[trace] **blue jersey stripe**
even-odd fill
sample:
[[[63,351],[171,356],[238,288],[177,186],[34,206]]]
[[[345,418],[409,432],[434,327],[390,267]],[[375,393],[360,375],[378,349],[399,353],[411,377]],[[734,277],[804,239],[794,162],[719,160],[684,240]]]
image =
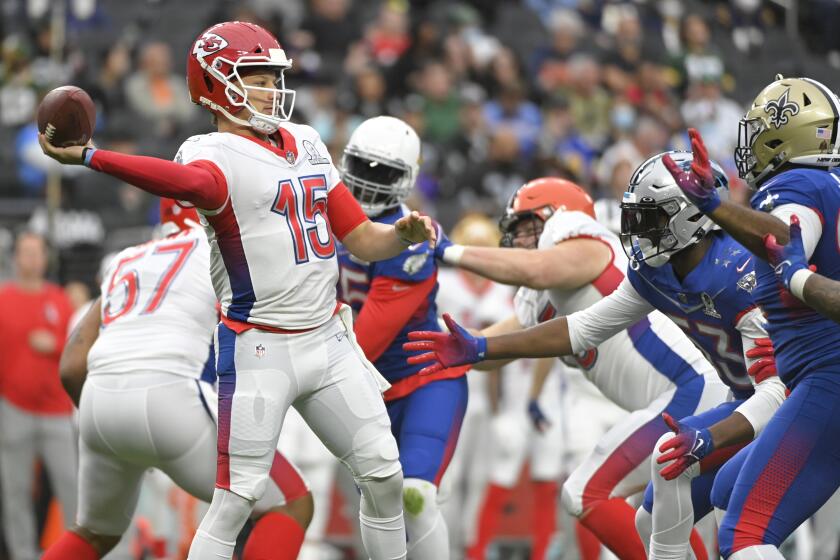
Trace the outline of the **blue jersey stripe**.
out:
[[[701,374],[671,349],[653,330],[649,318],[645,318],[627,329],[628,334],[633,342],[635,349],[658,371],[679,387],[690,382]]]

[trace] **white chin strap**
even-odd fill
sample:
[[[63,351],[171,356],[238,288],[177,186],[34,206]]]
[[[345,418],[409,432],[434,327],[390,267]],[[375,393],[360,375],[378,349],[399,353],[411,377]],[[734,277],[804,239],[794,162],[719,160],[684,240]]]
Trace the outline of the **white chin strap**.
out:
[[[213,102],[206,98],[202,97],[200,101],[212,110],[220,112],[231,121],[242,126],[247,126],[261,133],[268,135],[274,134],[278,129],[281,122],[281,119],[252,111],[248,109],[251,113],[250,119],[246,120],[235,116],[221,106]]]

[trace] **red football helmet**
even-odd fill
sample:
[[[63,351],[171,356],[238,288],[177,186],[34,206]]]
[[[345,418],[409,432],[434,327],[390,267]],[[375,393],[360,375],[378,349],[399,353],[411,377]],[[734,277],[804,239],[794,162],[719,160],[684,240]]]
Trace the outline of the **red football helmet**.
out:
[[[579,186],[569,180],[553,177],[546,177],[533,180],[520,187],[509,200],[505,212],[499,223],[503,236],[501,244],[505,246],[512,246],[514,231],[518,222],[523,219],[530,218],[535,218],[543,222],[547,221],[552,215],[559,211],[578,211],[583,212],[594,218],[595,216],[593,199]]]
[[[260,26],[250,23],[234,21],[217,24],[204,31],[197,39],[188,55],[187,78],[191,100],[216,114],[220,113],[237,124],[249,126],[264,134],[273,134],[281,123],[290,119],[294,104],[295,91],[285,88],[284,71],[293,65],[276,38]],[[247,67],[267,67],[276,72],[277,79],[275,88],[247,86],[243,83],[240,72]],[[272,113],[268,114],[257,111],[248,98],[249,90],[267,92],[273,96]],[[246,107],[252,115],[246,120],[236,117]]]
[[[199,215],[195,208],[184,207],[178,204],[175,200],[167,198],[161,198],[160,203],[160,213],[161,231],[164,236],[172,235],[199,224]]]

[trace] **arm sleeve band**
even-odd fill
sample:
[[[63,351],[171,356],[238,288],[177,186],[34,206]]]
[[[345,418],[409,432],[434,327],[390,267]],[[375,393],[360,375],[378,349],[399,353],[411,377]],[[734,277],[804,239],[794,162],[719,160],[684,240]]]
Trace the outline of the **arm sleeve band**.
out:
[[[328,192],[327,211],[328,217],[333,234],[340,240],[362,223],[368,219],[358,203],[344,184],[340,182]]]
[[[788,203],[780,206],[774,209],[771,214],[789,225],[791,216],[795,214],[799,218],[802,233],[802,237],[806,258],[810,258],[814,251],[821,237],[823,228],[823,224],[819,214],[810,207],[798,204]]]
[[[571,314],[567,318],[571,344],[574,354],[594,348],[614,335],[639,321],[654,310],[653,306],[641,297],[626,277],[611,294],[584,310]]]
[[[221,207],[227,199],[227,183],[221,170],[209,160],[198,160],[185,165],[170,161],[152,157],[122,154],[117,152],[99,149],[93,153],[90,163],[92,169],[111,175],[154,195],[186,201],[202,209],[215,209]]]
[[[774,375],[765,379],[756,385],[754,394],[735,409],[748,420],[753,427],[756,438],[785,399],[785,387],[778,376]]]
[[[354,330],[358,342],[368,359],[372,362],[376,361],[387,349],[415,312],[427,299],[437,282],[436,274],[423,281],[415,283],[405,282],[386,277],[376,277],[372,282],[365,302],[355,322]]]

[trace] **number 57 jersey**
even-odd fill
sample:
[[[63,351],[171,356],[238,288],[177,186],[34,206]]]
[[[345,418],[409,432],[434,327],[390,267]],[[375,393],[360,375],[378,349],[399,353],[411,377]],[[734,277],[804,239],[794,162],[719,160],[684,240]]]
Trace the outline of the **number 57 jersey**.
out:
[[[310,127],[286,123],[275,136],[276,145],[253,138],[229,133],[213,133],[191,137],[180,148],[175,160],[185,164],[197,162],[214,173],[226,186],[228,195],[223,205],[215,209],[202,209],[201,214],[211,248],[211,277],[224,317],[232,321],[288,330],[310,329],[324,324],[335,312],[338,271],[335,243],[327,214],[328,204],[344,207],[329,194],[342,183],[325,147],[316,131]],[[335,218],[337,209],[330,208],[331,215]]]
[[[217,322],[216,300],[208,272],[210,250],[204,232],[198,228],[191,228],[178,234],[125,249],[110,262],[103,277],[101,331],[88,356],[89,375],[126,374],[137,372],[162,372],[199,379],[208,358],[214,328]],[[174,331],[180,336],[172,337]]]

